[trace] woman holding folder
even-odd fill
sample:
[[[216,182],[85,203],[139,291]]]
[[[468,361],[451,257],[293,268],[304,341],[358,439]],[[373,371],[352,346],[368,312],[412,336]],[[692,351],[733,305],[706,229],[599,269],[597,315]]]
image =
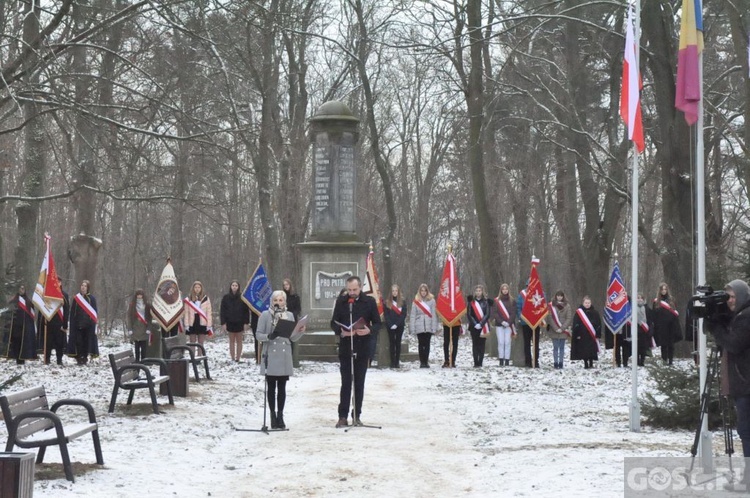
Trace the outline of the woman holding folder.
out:
[[[293,364],[291,343],[298,340],[304,331],[304,326],[295,330],[294,325],[296,321],[293,313],[287,309],[286,295],[284,291],[278,290],[271,295],[271,308],[260,315],[256,335],[258,341],[263,343],[260,375],[265,375],[268,388],[267,397],[270,409],[271,421],[271,428],[286,429],[283,417],[286,398],[286,383],[293,372]]]

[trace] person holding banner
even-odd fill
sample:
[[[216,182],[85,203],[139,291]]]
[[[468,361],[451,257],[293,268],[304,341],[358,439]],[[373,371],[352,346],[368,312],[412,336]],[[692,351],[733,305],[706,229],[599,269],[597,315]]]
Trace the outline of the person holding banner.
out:
[[[486,296],[485,286],[481,285],[477,285],[474,289],[474,295],[469,297],[468,304],[468,320],[472,341],[472,353],[474,368],[482,367],[486,344],[486,339],[489,334],[489,320],[491,316],[491,306],[494,306],[493,301]]]
[[[202,345],[204,342],[206,335],[213,335],[212,326],[212,308],[210,298],[206,295],[201,281],[195,281],[192,286],[189,297],[184,299],[185,305],[185,309],[183,317],[183,322],[184,328],[189,336],[191,342],[197,342]]]
[[[410,315],[410,324],[409,329],[410,333],[416,335],[418,342],[418,352],[420,363],[420,368],[429,368],[429,360],[431,340],[433,335],[439,331],[439,323],[435,307],[436,307],[435,299],[427,284],[423,283],[419,287],[418,291],[414,299]]]
[[[23,365],[26,360],[37,359],[36,348],[35,321],[35,317],[31,300],[27,298],[25,286],[21,285],[13,298],[9,301],[12,311],[11,313],[10,324],[6,332],[7,336],[3,343],[7,344],[7,348],[4,352],[4,356],[9,359],[15,359],[18,365]]]
[[[89,280],[83,280],[80,285],[80,291],[74,298],[71,305],[69,326],[70,330],[67,348],[67,355],[74,357],[79,366],[87,364],[89,357],[94,358],[99,356],[98,342],[96,331],[98,320],[98,315],[96,299],[90,292],[90,284]]]
[[[55,351],[57,365],[63,365],[63,359],[65,352],[69,324],[70,303],[68,294],[64,292],[60,284],[60,291],[63,297],[63,301],[62,305],[52,317],[49,321],[41,312],[38,313],[37,326],[37,350],[42,352],[44,359],[44,364],[49,365],[51,361],[51,355],[53,350]]]
[[[516,335],[514,323],[516,319],[516,305],[510,295],[510,288],[507,283],[503,283],[492,307],[491,317],[494,321],[498,344],[498,357],[500,366],[509,366],[511,354],[511,341]]]
[[[390,305],[385,308],[384,313],[385,324],[387,328],[389,344],[390,362],[391,368],[400,368],[400,362],[401,342],[405,326],[407,314],[407,307],[405,301],[398,285],[392,285]]]
[[[348,426],[348,418],[350,408],[352,383],[354,388],[353,425],[362,425],[360,418],[364,394],[365,381],[369,360],[369,352],[371,340],[370,332],[378,331],[381,325],[381,320],[376,301],[372,296],[365,295],[362,291],[361,279],[357,276],[347,278],[346,285],[346,294],[338,298],[334,307],[331,323],[332,329],[336,335],[340,337],[339,346],[339,356],[341,383],[337,428]],[[363,324],[361,329],[353,329],[353,325],[361,320]]]
[[[229,292],[222,299],[220,307],[220,323],[229,336],[229,347],[231,360],[238,363],[241,358],[243,346],[243,332],[249,327],[250,319],[250,311],[248,306],[243,302],[241,298],[239,281],[233,280],[230,284]]]
[[[555,369],[563,369],[565,353],[565,344],[571,335],[571,329],[573,321],[572,310],[563,291],[559,289],[554,295],[552,303],[550,303],[550,314],[552,319],[547,328],[547,333],[553,341],[553,360]]]
[[[661,346],[661,352],[664,363],[672,366],[674,355],[674,344],[682,340],[683,336],[679,319],[679,315],[675,301],[670,295],[667,283],[660,283],[658,290],[657,295],[653,302],[653,335],[657,346]]]
[[[149,328],[152,316],[150,304],[146,298],[143,289],[136,289],[129,305],[126,317],[126,323],[129,338],[133,342],[135,350],[135,361],[140,362],[145,356],[146,348],[151,338],[151,332]]]
[[[583,360],[585,369],[593,368],[593,362],[598,360],[598,354],[600,349],[599,342],[601,335],[601,317],[593,305],[589,296],[584,296],[581,306],[577,309],[573,319],[572,331],[571,360]]]
[[[276,328],[280,320],[297,321],[292,311],[287,309],[286,293],[282,289],[272,292],[271,301],[271,308],[262,312],[259,318],[256,337],[259,342],[263,343],[260,373],[266,377],[267,387],[267,399],[270,409],[271,429],[287,429],[283,417],[286,398],[286,384],[293,372],[293,361],[291,344],[301,337],[301,333],[292,334],[289,338],[277,336]]]

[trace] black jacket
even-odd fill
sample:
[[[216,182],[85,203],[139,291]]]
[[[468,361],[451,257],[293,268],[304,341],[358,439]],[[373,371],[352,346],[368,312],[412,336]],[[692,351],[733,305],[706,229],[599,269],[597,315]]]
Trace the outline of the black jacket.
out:
[[[728,364],[730,394],[734,397],[750,396],[750,301],[748,301],[728,320],[721,317],[708,317],[706,321],[709,328],[713,333],[717,343],[724,351]]]
[[[286,297],[287,310],[293,313],[296,320],[299,319],[302,312],[301,304],[301,300],[299,296],[295,293],[288,293],[285,289]]]
[[[396,330],[404,331],[407,316],[408,316],[406,302],[399,308],[401,312],[400,314],[393,310],[390,306],[386,306],[384,310],[384,316],[386,327],[389,331],[393,325],[397,326]]]
[[[472,303],[475,299],[471,295],[467,302],[467,315],[471,331],[475,330],[475,325],[479,324],[483,327],[488,323],[491,317],[492,306],[494,305],[494,300],[487,298],[476,300],[479,305],[484,316],[480,319],[476,314]]]
[[[250,324],[250,313],[249,308],[241,298],[240,293],[232,294],[231,292],[223,296],[220,307],[220,324],[224,325],[228,323],[237,325],[240,324]]]
[[[360,293],[358,297],[353,302],[351,308],[351,319],[353,324],[362,317],[372,333],[377,333],[381,326],[381,319],[377,307],[377,303],[373,297]],[[336,322],[347,325],[350,323],[350,316],[349,299],[348,295],[343,295],[338,298],[334,307],[331,323],[332,329],[337,336],[341,336],[342,331],[341,327]],[[371,335],[360,336],[355,334],[352,341],[347,337],[341,338],[339,345],[339,353],[340,357],[349,356],[351,348],[351,342],[354,343],[354,352],[360,356],[369,354],[369,346],[371,339]]]
[[[578,314],[578,309],[574,315],[572,328],[571,347],[571,360],[586,360],[590,359],[594,360],[598,360],[598,340],[601,336],[601,319],[599,313],[592,305],[589,309],[579,307],[588,318],[594,329],[596,339],[592,337],[586,326]]]

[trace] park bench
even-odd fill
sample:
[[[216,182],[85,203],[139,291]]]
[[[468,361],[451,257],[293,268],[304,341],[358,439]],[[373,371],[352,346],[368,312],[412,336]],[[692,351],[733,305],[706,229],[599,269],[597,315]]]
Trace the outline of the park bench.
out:
[[[42,463],[47,446],[59,445],[65,474],[67,480],[74,482],[74,478],[67,445],[71,441],[88,433],[92,434],[97,464],[104,465],[101,449],[96,418],[93,407],[90,403],[79,399],[65,399],[58,401],[49,407],[44,386],[40,386],[0,397],[0,405],[8,433],[8,439],[5,451],[11,452],[14,446],[25,448],[39,448],[35,463]],[[64,425],[57,412],[61,406],[82,406],[88,413],[88,422],[68,423]]]
[[[147,365],[162,365],[166,370],[166,362],[158,358],[150,358],[142,359],[140,363],[136,363],[132,350],[128,349],[117,353],[108,354],[115,382],[108,413],[113,413],[117,396],[120,389],[129,390],[127,405],[131,405],[136,389],[149,389],[154,414],[159,414],[155,386],[166,383],[169,402],[172,406],[174,402],[168,375],[154,375]]]
[[[163,358],[166,360],[179,359],[183,358],[186,352],[193,369],[196,382],[200,382],[198,370],[198,365],[202,363],[205,371],[206,378],[211,381],[206,352],[204,346],[198,343],[192,343],[182,344],[180,341],[180,336],[162,337],[162,346]]]

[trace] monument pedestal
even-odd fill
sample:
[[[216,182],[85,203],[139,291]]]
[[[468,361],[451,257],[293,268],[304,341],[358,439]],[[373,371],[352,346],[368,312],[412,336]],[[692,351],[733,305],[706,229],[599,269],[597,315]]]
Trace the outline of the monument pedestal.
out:
[[[346,288],[346,279],[352,276],[364,277],[366,256],[369,251],[369,244],[355,241],[334,242],[311,241],[296,244],[300,251],[302,268],[301,293],[302,308],[308,315],[307,331],[331,331],[330,322],[335,302],[341,291]]]

